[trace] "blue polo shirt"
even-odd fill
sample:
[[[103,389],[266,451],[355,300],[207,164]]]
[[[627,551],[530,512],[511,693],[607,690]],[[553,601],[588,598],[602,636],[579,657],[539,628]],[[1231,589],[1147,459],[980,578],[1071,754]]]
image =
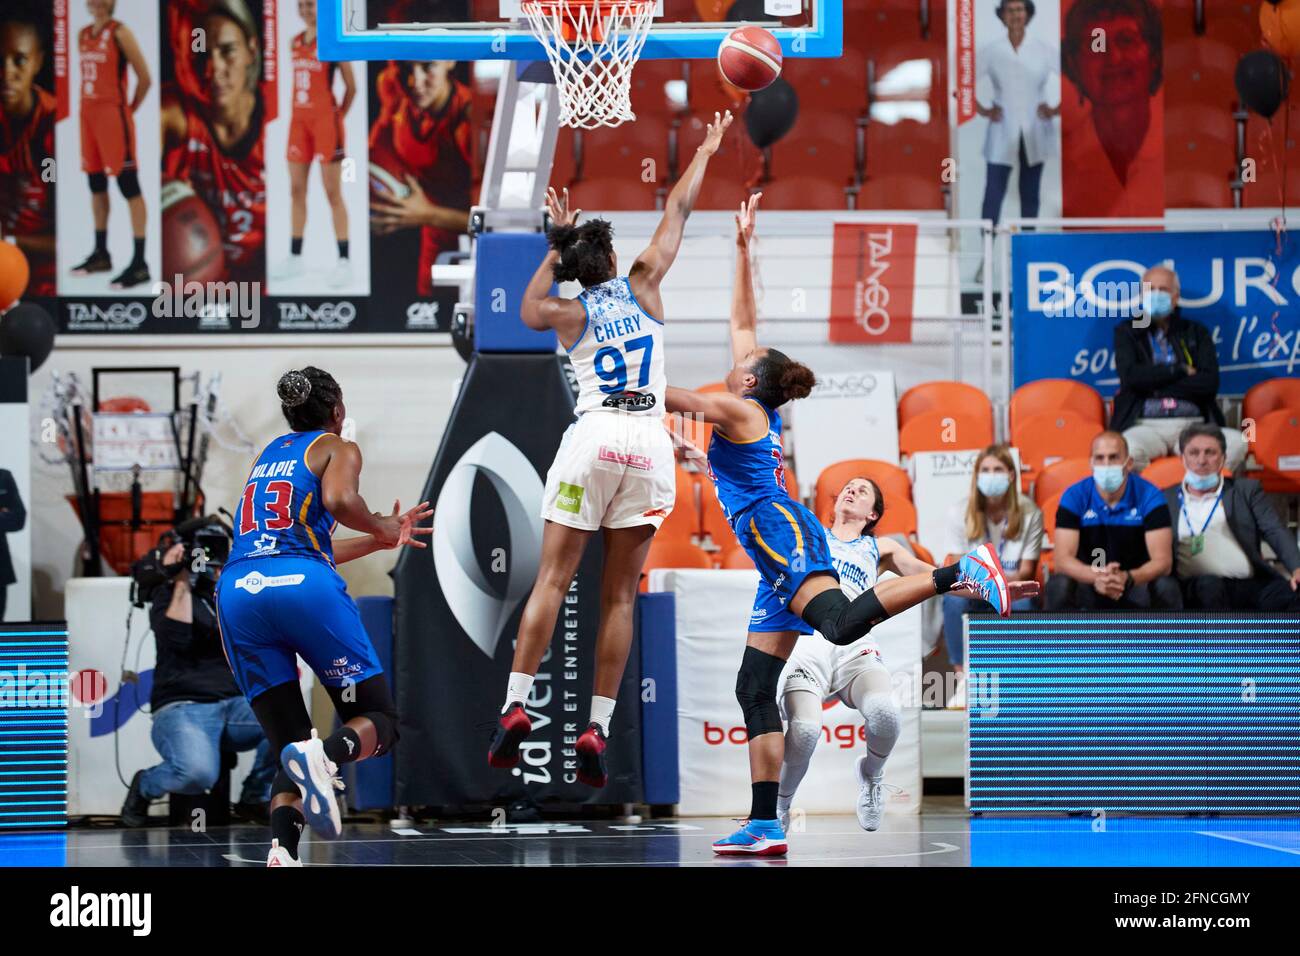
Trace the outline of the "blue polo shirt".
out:
[[[1097,549],[1101,549],[1106,563],[1117,561],[1123,570],[1131,570],[1144,564],[1150,559],[1145,540],[1146,531],[1172,527],[1171,517],[1162,493],[1156,486],[1136,475],[1129,474],[1122,497],[1113,505],[1108,505],[1102,498],[1092,477],[1088,477],[1067,488],[1061,497],[1057,515],[1057,527],[1077,529],[1079,533],[1078,559],[1090,564]]]

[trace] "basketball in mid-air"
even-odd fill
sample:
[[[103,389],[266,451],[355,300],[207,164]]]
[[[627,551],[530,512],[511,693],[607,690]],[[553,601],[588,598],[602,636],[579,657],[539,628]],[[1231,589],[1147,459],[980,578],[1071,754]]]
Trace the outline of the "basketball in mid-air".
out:
[[[221,230],[211,210],[186,182],[178,180],[167,180],[162,184],[161,194],[164,274],[167,278],[180,273],[186,280],[202,283],[221,280],[225,273],[225,265]]]
[[[754,92],[765,88],[774,82],[780,74],[782,66],[782,50],[779,42],[771,32],[759,26],[745,26],[733,30],[719,47],[717,59],[721,75],[731,84],[747,92]]]

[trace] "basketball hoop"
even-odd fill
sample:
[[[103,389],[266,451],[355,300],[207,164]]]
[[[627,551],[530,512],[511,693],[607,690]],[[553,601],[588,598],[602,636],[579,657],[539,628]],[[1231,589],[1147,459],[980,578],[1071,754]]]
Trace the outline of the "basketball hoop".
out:
[[[635,118],[630,106],[631,72],[641,53],[655,12],[656,0],[523,0],[521,6],[534,34],[544,47],[558,86],[560,109],[559,123],[573,128],[596,129],[602,126],[614,127]]]

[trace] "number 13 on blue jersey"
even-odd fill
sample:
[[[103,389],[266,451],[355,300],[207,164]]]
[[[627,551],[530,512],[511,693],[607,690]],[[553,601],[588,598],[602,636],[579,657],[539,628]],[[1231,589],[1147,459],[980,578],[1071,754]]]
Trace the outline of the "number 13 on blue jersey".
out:
[[[624,350],[608,345],[595,353],[593,360],[596,375],[610,384],[600,386],[601,391],[610,394],[620,393],[627,390],[629,381],[628,364],[624,356]],[[647,387],[649,380],[654,340],[652,334],[625,341],[624,348],[629,355],[634,352],[641,352],[636,370],[637,375],[636,388]]]

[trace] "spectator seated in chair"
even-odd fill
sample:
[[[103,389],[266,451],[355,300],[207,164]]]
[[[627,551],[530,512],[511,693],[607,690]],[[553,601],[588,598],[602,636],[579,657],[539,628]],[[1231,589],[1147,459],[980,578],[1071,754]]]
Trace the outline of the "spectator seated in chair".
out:
[[[223,752],[256,749],[255,763],[244,782],[237,813],[245,819],[264,817],[272,780],[280,765],[247,701],[235,683],[222,648],[215,608],[215,582],[230,545],[226,530],[218,523],[199,518],[163,536],[160,546],[141,558],[132,569],[142,599],[148,601],[157,654],[151,697],[152,741],[163,761],[134,774],[121,813],[122,824],[131,827],[146,825],[150,802],[167,794],[202,794],[212,789],[222,772]]]
[[[1159,489],[1131,472],[1133,463],[1124,437],[1115,431],[1103,431],[1091,444],[1092,476],[1073,484],[1062,494],[1058,508],[1054,550],[1055,572],[1046,587],[1046,610],[1053,611],[1108,609],[1180,609],[1183,601],[1176,581],[1172,576],[1172,536],[1170,511]]]
[[[1123,433],[1131,451],[1135,471],[1142,472],[1153,459],[1174,453],[1177,436],[1188,424],[1205,423],[1224,426],[1224,418],[1217,402],[1219,370],[1216,348],[1209,330],[1202,324],[1182,317],[1179,307],[1179,282],[1176,272],[1164,266],[1155,266],[1143,273],[1142,319],[1121,321],[1114,330],[1114,354],[1120,383],[1109,428]],[[1242,435],[1234,429],[1223,428],[1229,469],[1236,472],[1246,457],[1246,444]]]
[[[984,543],[997,553],[1007,581],[1033,580],[1036,575],[1043,534],[1043,515],[1031,499],[1019,492],[1014,461],[1006,445],[992,445],[984,450],[977,460],[968,497],[954,503],[948,511],[945,526],[947,555],[943,564],[953,564],[962,555]],[[962,618],[964,614],[991,610],[987,602],[955,593],[943,595],[943,632],[950,662],[958,675],[960,691],[964,664]],[[1036,599],[1025,598],[1011,604],[1013,611],[1034,610]],[[963,694],[959,693],[950,707],[961,706]]]
[[[1222,476],[1227,448],[1219,429],[1198,423],[1185,429],[1179,439],[1186,476],[1181,483],[1163,491],[1167,505],[1176,522],[1174,560],[1186,607],[1210,610],[1300,611],[1300,549],[1256,480]],[[1266,540],[1286,570],[1285,575],[1264,558],[1260,544]]]

